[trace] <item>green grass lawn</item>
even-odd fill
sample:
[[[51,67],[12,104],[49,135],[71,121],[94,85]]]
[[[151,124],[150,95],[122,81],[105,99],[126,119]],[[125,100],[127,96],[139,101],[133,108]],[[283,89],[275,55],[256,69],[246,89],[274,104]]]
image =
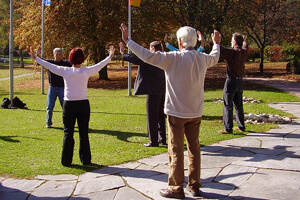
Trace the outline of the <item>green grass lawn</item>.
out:
[[[36,71],[38,70],[33,67],[31,58],[24,58],[24,62],[25,64],[24,68],[22,68],[20,67],[20,63],[17,62],[17,59],[14,59],[13,75],[16,76],[21,74],[25,74],[29,73],[38,72]],[[6,78],[10,76],[9,63],[0,63],[0,78]]]
[[[146,148],[142,145],[148,142],[146,118],[145,100],[145,96],[128,96],[127,90],[118,90],[88,89],[88,95],[91,106],[90,135],[90,139],[93,165],[89,166],[82,166],[78,156],[78,146],[79,140],[77,127],[74,137],[75,139],[75,147],[73,161],[73,167],[63,167],[60,162],[63,136],[62,111],[57,101],[53,118],[53,128],[49,129],[45,129],[46,105],[46,100],[47,96],[41,94],[40,89],[28,86],[22,86],[22,84],[31,80],[37,80],[41,77],[37,74],[32,76],[15,79],[15,85],[14,94],[27,104],[28,109],[0,109],[1,122],[0,125],[0,147],[1,153],[0,172],[0,176],[6,176],[28,178],[40,174],[74,174],[78,175],[107,165],[112,165],[137,160],[142,158],[167,152],[167,147],[163,146],[151,148]],[[202,145],[209,145],[223,140],[245,136],[243,134],[235,131],[233,135],[221,135],[216,132],[223,128],[222,121],[222,105],[211,101],[212,99],[222,97],[222,89],[217,90],[207,90],[205,93],[205,104],[202,123],[200,129],[200,139]],[[288,114],[269,107],[267,102],[278,102],[299,101],[300,99],[292,95],[275,90],[269,89],[259,91],[245,89],[244,96],[262,100],[263,102],[259,104],[245,104],[244,107],[246,113],[266,113],[279,114],[283,116],[292,116]],[[247,125],[247,132],[263,132],[278,125],[268,124],[266,125]],[[0,88],[0,100],[9,96],[9,81],[1,81]]]

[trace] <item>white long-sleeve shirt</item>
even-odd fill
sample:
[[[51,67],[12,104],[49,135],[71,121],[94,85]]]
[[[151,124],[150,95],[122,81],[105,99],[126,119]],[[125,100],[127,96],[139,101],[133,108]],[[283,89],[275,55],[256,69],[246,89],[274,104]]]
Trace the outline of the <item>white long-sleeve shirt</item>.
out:
[[[166,78],[166,90],[165,107],[164,112],[169,115],[181,118],[192,118],[201,117],[204,105],[204,87],[205,75],[208,68],[218,63],[220,52],[220,46],[217,44],[214,45],[212,51],[208,54],[196,52],[195,50],[188,50],[184,49],[180,51],[164,52],[155,52],[153,53],[139,45],[130,39],[126,45],[143,61],[165,70]]]
[[[52,72],[63,77],[65,86],[64,89],[64,100],[71,101],[81,100],[85,100],[88,99],[87,94],[87,88],[88,80],[90,76],[95,74],[108,64],[111,60],[110,56],[105,58],[105,59],[98,63],[92,66],[87,67],[83,67],[77,68],[73,66],[71,67],[58,66],[50,63],[41,59],[38,57],[36,57],[35,61],[41,65],[48,69]]]

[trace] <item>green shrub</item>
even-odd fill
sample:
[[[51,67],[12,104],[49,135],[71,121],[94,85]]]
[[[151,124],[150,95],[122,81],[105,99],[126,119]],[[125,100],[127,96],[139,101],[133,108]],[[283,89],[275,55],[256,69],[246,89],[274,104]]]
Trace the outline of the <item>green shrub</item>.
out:
[[[282,60],[285,59],[283,54],[282,53],[283,47],[279,46],[268,46],[265,48],[265,52],[264,52],[267,57],[269,61],[273,62],[277,62]]]
[[[299,45],[293,44],[285,44],[287,45],[283,45],[283,47],[282,54],[285,55],[285,61],[289,61],[293,59],[295,57],[300,58],[300,45],[298,44]]]

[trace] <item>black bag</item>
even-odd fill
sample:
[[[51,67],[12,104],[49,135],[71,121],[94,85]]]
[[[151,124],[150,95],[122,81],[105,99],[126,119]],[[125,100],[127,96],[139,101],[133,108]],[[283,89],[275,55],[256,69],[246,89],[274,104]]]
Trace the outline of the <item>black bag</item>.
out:
[[[24,108],[26,105],[26,103],[24,103],[16,96],[13,100],[13,107],[22,108]]]
[[[7,98],[5,97],[2,102],[1,104],[1,108],[9,108],[9,107],[11,103],[11,101]]]

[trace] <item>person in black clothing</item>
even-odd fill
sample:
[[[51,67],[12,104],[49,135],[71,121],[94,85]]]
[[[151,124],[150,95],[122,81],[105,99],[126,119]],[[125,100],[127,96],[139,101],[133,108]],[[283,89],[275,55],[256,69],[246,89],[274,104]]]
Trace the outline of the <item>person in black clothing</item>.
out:
[[[228,134],[232,133],[233,129],[233,105],[235,108],[236,120],[238,127],[234,130],[245,131],[246,127],[244,121],[243,98],[243,79],[246,59],[247,59],[248,50],[248,46],[246,41],[246,37],[238,33],[234,33],[232,37],[232,42],[231,40],[232,48],[227,48],[220,46],[220,56],[226,59],[226,66],[227,78],[224,86],[223,93],[223,98],[224,102],[223,107],[223,116],[224,130],[220,130],[219,133],[224,134]]]
[[[123,56],[123,60],[130,62],[134,64],[139,65],[137,75],[134,86],[134,95],[142,95],[146,94],[147,124],[148,134],[150,142],[143,145],[146,147],[157,147],[161,143],[167,146],[166,139],[166,130],[164,109],[165,91],[165,74],[163,70],[146,63],[142,61],[142,60],[135,56],[124,53],[124,46],[122,42],[119,43],[120,51]],[[160,42],[156,41],[150,43],[150,51],[156,52],[157,51],[163,51],[163,48]]]
[[[64,89],[64,81],[62,77],[53,73],[49,70],[48,71],[49,87],[48,91],[47,100],[47,105],[46,124],[46,128],[51,128],[52,124],[53,108],[54,110],[56,100],[58,97],[61,107],[63,107]],[[61,66],[65,66],[69,67],[73,66],[67,61],[69,60],[63,60],[62,57],[63,59],[62,49],[60,48],[55,48],[53,51],[54,59],[45,60],[53,64]]]

